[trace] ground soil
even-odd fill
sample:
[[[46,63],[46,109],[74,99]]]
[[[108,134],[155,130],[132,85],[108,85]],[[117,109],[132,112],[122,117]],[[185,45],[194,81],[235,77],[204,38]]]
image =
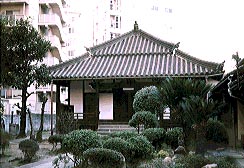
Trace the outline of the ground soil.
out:
[[[23,162],[23,160],[24,156],[22,152],[19,148],[19,142],[24,139],[14,139],[10,141],[10,145],[9,146],[5,151],[5,152],[4,156],[0,156],[0,168],[12,168],[17,167],[28,163]],[[39,145],[39,149],[36,155],[33,159],[32,162],[34,162],[45,159],[54,155],[52,151],[52,144],[48,143],[47,138],[42,141],[43,142],[38,143]]]

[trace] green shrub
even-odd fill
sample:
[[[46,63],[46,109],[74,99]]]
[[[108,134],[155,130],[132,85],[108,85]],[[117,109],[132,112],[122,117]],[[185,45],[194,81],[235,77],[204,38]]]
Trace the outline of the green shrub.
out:
[[[54,135],[49,136],[48,141],[50,143],[53,145],[53,149],[56,148],[56,147],[59,142],[61,145],[64,138],[64,135],[56,134]]]
[[[139,111],[141,112],[136,112],[129,121],[129,125],[133,127],[138,129],[138,133],[139,131],[139,125],[144,125],[145,130],[146,129],[149,128],[153,128],[158,126],[158,120],[156,115],[151,113],[150,111]]]
[[[208,159],[203,156],[199,155],[187,155],[187,156],[180,158],[176,160],[176,165],[179,165],[175,167],[179,168],[177,167],[182,168],[180,167],[185,168],[200,168],[206,165],[211,163]]]
[[[157,158],[155,159],[154,159],[149,162],[141,164],[138,168],[170,168],[166,165],[165,164],[162,158]]]
[[[164,128],[147,128],[149,129],[145,129],[142,133],[142,135],[146,137],[152,144],[155,148],[156,149],[158,149],[164,141],[165,137],[165,134],[166,132]]]
[[[151,157],[153,152],[153,147],[149,141],[148,141],[146,137],[142,136],[136,136],[138,137],[133,137],[129,139],[128,139],[127,143],[128,142],[132,145],[131,150],[132,154],[130,159],[146,159]]]
[[[235,159],[227,156],[226,157],[216,158],[214,159],[213,163],[215,163],[219,166],[217,167],[224,168],[237,168],[237,166],[235,164]]]
[[[140,90],[137,91],[134,97],[133,104],[133,108],[135,112],[144,111],[149,111],[155,114],[161,111],[161,104],[162,106],[161,99],[161,95],[158,89],[154,86],[148,86],[150,87],[145,87]]]
[[[210,119],[211,120],[208,120],[206,128],[206,139],[212,141],[216,143],[223,143],[227,144],[228,142],[228,135],[225,127],[224,124],[219,121],[214,120]]]
[[[83,167],[89,167],[88,161],[90,163],[90,167],[109,168],[123,168],[125,163],[124,161],[124,157],[121,153],[110,149],[98,148],[91,148],[85,151],[84,150],[83,156],[84,158]]]
[[[74,155],[75,165],[79,163],[79,162],[82,157],[83,152],[88,149],[91,148],[101,147],[102,146],[100,138],[96,132],[91,130],[74,130],[65,136],[61,145],[62,150],[67,153]]]
[[[23,152],[24,156],[24,160],[30,162],[35,155],[38,150],[39,150],[39,146],[37,142],[31,139],[25,139],[27,140],[22,140],[19,144],[19,149]]]
[[[157,154],[157,157],[164,158],[169,156],[169,153],[168,152],[164,150],[160,150]]]
[[[130,139],[130,138],[138,136],[138,135],[135,131],[131,131],[125,130],[127,131],[117,131],[110,134],[110,138],[111,137],[115,138],[116,137],[126,140]]]
[[[106,141],[105,142],[103,146],[105,148],[109,149],[114,150],[121,153],[125,156],[126,159],[130,157],[131,155],[131,147],[132,147],[130,143],[123,139],[117,137],[115,138],[111,138]]]
[[[178,147],[178,137],[182,135],[183,133],[183,132],[182,128],[176,127],[172,128],[172,129],[167,131],[165,137],[165,141],[167,145],[169,145],[174,149]]]
[[[5,149],[9,146],[9,142],[11,137],[9,133],[6,132],[2,129],[0,129],[0,150],[2,151],[2,155],[4,155]]]

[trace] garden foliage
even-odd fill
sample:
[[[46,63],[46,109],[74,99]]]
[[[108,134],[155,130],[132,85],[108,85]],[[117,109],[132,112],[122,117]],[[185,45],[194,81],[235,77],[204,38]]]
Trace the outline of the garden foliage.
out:
[[[84,161],[83,159],[82,167],[86,167],[87,168],[91,167],[91,168],[95,167],[104,168],[123,168],[125,164],[125,159],[123,155],[119,152],[110,149],[100,148],[91,148],[84,151],[83,155]]]
[[[160,149],[161,143],[162,145],[165,139],[165,136],[166,132],[164,128],[147,128],[149,129],[145,129],[142,133],[142,135],[146,137],[152,144],[155,147],[156,151],[159,147]]]
[[[39,146],[37,142],[31,139],[24,139],[26,140],[22,140],[19,144],[19,149],[23,152],[24,156],[24,160],[28,162],[30,162],[34,156],[35,156],[37,151],[39,150]]]

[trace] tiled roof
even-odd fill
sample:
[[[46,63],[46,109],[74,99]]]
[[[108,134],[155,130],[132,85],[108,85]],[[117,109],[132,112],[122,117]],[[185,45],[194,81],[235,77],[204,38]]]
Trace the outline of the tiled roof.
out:
[[[192,76],[219,75],[223,75],[222,69],[218,70],[217,68],[220,64],[204,61],[191,56],[177,49],[174,55],[171,51],[174,45],[174,44],[159,39],[141,30],[134,31],[134,30],[97,46],[90,48],[91,57],[88,53],[81,56],[54,66],[50,68],[53,79],[91,79],[114,78],[147,78],[173,76],[182,76],[187,77]]]

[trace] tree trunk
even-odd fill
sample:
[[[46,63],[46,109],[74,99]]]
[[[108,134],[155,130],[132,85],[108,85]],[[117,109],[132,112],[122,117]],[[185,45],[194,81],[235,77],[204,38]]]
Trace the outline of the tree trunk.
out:
[[[42,140],[42,135],[43,127],[44,119],[44,115],[45,105],[47,101],[47,99],[46,99],[42,102],[41,113],[41,117],[40,126],[36,136],[37,141],[41,142]]]
[[[26,108],[27,94],[27,88],[23,89],[22,90],[22,103],[20,117],[20,127],[19,136],[18,134],[17,138],[21,138],[26,137],[26,132],[25,134],[26,126],[26,112],[27,106]]]
[[[28,112],[30,124],[30,129],[31,127],[30,134],[30,139],[35,140],[35,136],[33,126],[31,114],[30,110],[29,109],[27,110]]]
[[[195,153],[198,154],[203,155],[203,157],[206,151],[206,139],[205,137],[206,133],[206,129],[204,124],[199,124],[196,129],[196,149]]]

